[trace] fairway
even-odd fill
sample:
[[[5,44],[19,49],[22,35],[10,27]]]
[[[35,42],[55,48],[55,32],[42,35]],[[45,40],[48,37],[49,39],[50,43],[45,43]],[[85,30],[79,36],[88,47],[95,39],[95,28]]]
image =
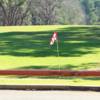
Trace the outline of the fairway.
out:
[[[58,66],[60,65],[60,69],[73,70],[96,70],[100,69],[100,26],[67,26],[65,25],[61,26],[53,25],[55,26],[50,25],[52,26],[24,26],[18,27],[20,26],[6,27],[0,27],[0,69],[53,69],[58,70],[59,68]],[[49,45],[50,39],[54,31],[58,31],[60,57],[58,59],[57,54],[56,47],[56,43],[52,46]]]

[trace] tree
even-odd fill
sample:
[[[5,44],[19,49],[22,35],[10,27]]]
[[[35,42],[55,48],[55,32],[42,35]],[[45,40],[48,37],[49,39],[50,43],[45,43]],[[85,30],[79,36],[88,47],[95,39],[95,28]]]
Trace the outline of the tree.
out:
[[[31,8],[33,21],[33,24],[84,24],[85,20],[85,17],[83,11],[81,7],[81,4],[79,0],[32,0]]]
[[[59,12],[59,20],[61,24],[85,24],[85,16],[81,6],[81,4],[79,0],[62,0],[63,2],[62,1],[62,6]]]
[[[30,0],[0,0],[0,19],[1,25],[19,25],[28,24],[28,23],[29,22],[25,21],[29,19],[29,8],[30,10],[29,6],[31,2]]]
[[[95,4],[96,14],[98,19],[96,23],[96,24],[100,24],[100,1],[98,0],[94,2],[96,3]]]
[[[99,17],[100,12],[98,12],[98,8],[97,4],[98,6],[100,1],[98,0],[81,0],[82,4],[84,8],[85,13],[87,21],[87,24],[93,24],[99,21],[99,19],[100,15]]]
[[[0,0],[0,25],[32,25],[30,24],[37,25],[45,25],[62,24],[95,24],[100,22],[100,0]]]
[[[60,1],[62,0],[32,0],[31,9],[33,21],[33,24],[47,24],[45,25],[51,24],[55,24],[56,22],[56,15],[57,17],[56,13],[56,9],[58,9],[60,4]]]

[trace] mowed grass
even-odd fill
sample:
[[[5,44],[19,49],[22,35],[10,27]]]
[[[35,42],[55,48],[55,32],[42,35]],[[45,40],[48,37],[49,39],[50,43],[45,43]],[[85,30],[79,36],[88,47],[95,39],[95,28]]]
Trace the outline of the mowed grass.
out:
[[[61,26],[57,25],[51,26],[53,25],[49,26],[22,26],[4,27],[0,27],[0,70],[7,69],[52,69],[56,70],[60,69],[64,70],[100,70],[100,26],[67,26],[65,25]],[[19,78],[15,79],[14,79],[7,77],[6,79],[1,77],[0,80],[0,84],[4,83],[5,84],[24,84],[22,83],[29,84],[56,84],[75,85],[95,85],[100,86],[99,84],[100,82],[100,78],[86,78],[88,79],[80,78],[69,78],[59,79],[59,77],[55,79],[46,79],[40,78],[42,79],[37,79],[29,78],[31,79],[17,77]],[[56,43],[52,46],[49,45],[50,39],[54,31],[58,32],[59,44],[59,49],[60,57],[57,57],[56,44]],[[60,68],[59,67],[60,64]]]
[[[100,78],[78,78],[72,77],[74,78],[58,79],[59,78],[53,79],[54,78],[51,79],[47,78],[49,79],[37,78],[20,78],[22,79],[18,78],[0,78],[0,85],[59,85],[74,86],[100,86]]]
[[[56,26],[33,26],[9,27],[0,27],[0,69],[56,69],[54,70],[59,69],[58,65],[59,66],[60,65],[60,69],[73,70],[99,70],[100,68],[100,26],[58,26],[54,25]],[[56,47],[56,43],[52,46],[49,45],[50,39],[54,31],[56,31],[58,32],[59,44],[59,50],[60,56],[58,59],[57,54]]]

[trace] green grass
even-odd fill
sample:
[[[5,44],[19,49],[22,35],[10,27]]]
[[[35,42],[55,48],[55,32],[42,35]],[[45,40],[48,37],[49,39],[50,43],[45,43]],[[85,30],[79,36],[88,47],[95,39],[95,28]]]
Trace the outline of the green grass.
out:
[[[53,78],[17,78],[11,77],[13,78],[9,77],[11,78],[3,78],[5,77],[2,78],[1,76],[0,81],[0,85],[59,85],[74,86],[100,86],[100,78],[99,77],[95,78],[91,77],[93,78],[83,78],[69,77],[70,78],[67,77],[66,79],[64,78],[59,77],[61,78],[57,77],[59,78],[56,77],[55,79]]]
[[[60,64],[60,69],[73,70],[100,70],[100,26],[70,26],[62,25],[64,26],[55,25],[53,26],[16,26],[10,27],[4,26],[6,27],[0,27],[0,70],[5,69],[53,69],[58,70]],[[48,83],[50,82],[56,84],[56,83],[60,84],[68,84],[87,85],[93,83],[92,85],[99,85],[100,81],[100,80],[88,79],[81,79],[74,78],[70,79],[59,79],[55,81],[57,79],[46,80],[44,81]],[[37,80],[31,82],[32,79],[17,79],[13,79],[9,82],[9,77],[8,79],[7,77],[5,82],[5,78],[0,78],[0,84],[5,83],[26,83],[26,85],[28,81],[31,84],[39,83],[42,84],[42,80],[35,81]],[[60,56],[58,59],[57,55],[56,48],[56,43],[52,46],[49,45],[50,39],[54,31],[57,31],[59,34],[59,44]],[[68,83],[65,82],[69,81],[68,82]]]
[[[14,27],[0,27],[0,69],[42,69],[40,68],[47,69],[59,69],[58,65],[60,64],[61,68],[61,69],[76,70],[96,70],[100,69],[100,26],[58,26],[54,25],[56,26],[30,26],[26,27],[24,26],[18,27],[20,26]],[[59,34],[59,44],[60,56],[58,59],[57,55],[56,48],[56,43],[52,46],[49,45],[49,41],[51,37],[51,36],[54,31],[57,31]]]

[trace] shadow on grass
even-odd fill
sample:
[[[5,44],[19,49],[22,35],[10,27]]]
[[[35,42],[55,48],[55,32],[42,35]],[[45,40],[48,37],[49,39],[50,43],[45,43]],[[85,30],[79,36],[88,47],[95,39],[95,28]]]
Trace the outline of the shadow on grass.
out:
[[[25,56],[42,57],[51,56],[55,56],[57,55],[56,48],[56,43],[52,46],[49,45],[49,42],[53,32],[51,31],[48,31],[44,32],[16,32],[0,33],[0,55],[4,55],[19,56]],[[95,53],[96,52],[92,49],[95,48],[100,48],[100,32],[99,28],[93,27],[68,27],[70,28],[66,28],[55,30],[59,32],[59,42],[60,56],[64,57],[73,56],[80,56],[91,53]]]
[[[76,66],[70,64],[61,66],[60,69],[61,70],[90,70],[95,69],[96,70],[100,69],[100,63],[83,63],[83,64]],[[45,70],[43,69],[48,70],[59,70],[59,69],[58,65],[54,66],[42,66],[44,65],[40,66],[36,66],[32,65],[34,66],[23,66],[19,68],[15,68],[20,70],[21,69],[30,70],[35,69],[39,70],[37,69],[41,70],[39,69]]]
[[[41,69],[48,69],[48,66],[36,66],[32,65],[34,66],[24,66],[19,68],[15,68],[19,70],[21,69],[26,70],[30,70],[35,69],[33,70],[38,69],[36,70]]]
[[[31,78],[35,79],[33,78],[42,79],[61,79],[70,80],[68,79],[75,81],[73,82],[78,82],[80,79],[86,81],[84,80],[88,81],[89,80],[100,81],[100,77],[73,77],[75,76],[71,77],[67,76],[66,77],[60,76],[30,76],[24,75],[26,76],[21,75],[23,76],[6,76],[9,78],[21,78],[19,79],[26,78]],[[88,69],[98,67],[99,69],[100,63],[86,63],[88,64],[84,64],[77,66],[69,65],[61,66],[60,70],[78,70],[76,71],[81,70],[90,70]],[[49,66],[36,66],[32,65],[34,66],[24,66],[16,69],[19,70],[59,70],[58,66],[51,66],[53,67]],[[79,80],[76,80],[77,79]]]

